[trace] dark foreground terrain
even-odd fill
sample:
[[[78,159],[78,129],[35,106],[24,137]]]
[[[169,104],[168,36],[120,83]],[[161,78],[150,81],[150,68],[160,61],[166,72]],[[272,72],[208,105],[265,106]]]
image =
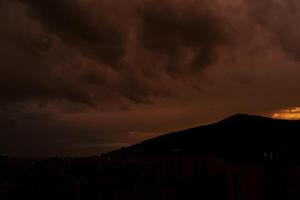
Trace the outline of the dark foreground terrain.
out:
[[[224,200],[268,200],[272,199],[289,200],[300,199],[300,142],[298,138],[300,131],[300,121],[294,121],[276,120],[257,116],[235,115],[217,123],[169,134],[123,149],[98,156],[86,158],[71,158],[29,159],[12,158],[5,156],[0,156],[0,200],[114,200],[179,200],[183,199]]]

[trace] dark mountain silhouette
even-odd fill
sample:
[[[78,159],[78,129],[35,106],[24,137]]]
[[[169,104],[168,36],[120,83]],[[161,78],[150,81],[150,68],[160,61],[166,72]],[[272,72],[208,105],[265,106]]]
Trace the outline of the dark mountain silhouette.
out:
[[[284,199],[293,200],[300,199],[300,147],[298,137],[300,130],[300,121],[277,120],[259,116],[237,114],[213,124],[193,128],[168,134],[145,141],[127,148],[93,157],[87,158],[54,158],[37,161],[29,160],[25,166],[22,162],[14,162],[6,156],[0,156],[0,199],[16,200],[23,199],[56,199],[73,200],[90,199],[97,200],[101,199],[110,200],[122,199],[133,200],[147,199],[170,200],[198,199],[227,200],[247,199],[252,200],[265,200]]]
[[[257,161],[264,160],[266,156],[271,156],[271,159],[275,159],[275,154],[277,157],[294,158],[294,155],[300,152],[299,138],[300,128],[300,121],[294,120],[285,120],[273,119],[265,117],[240,114],[236,114],[216,123],[193,128],[168,134],[152,139],[143,142],[124,149],[118,152],[120,153],[129,155],[133,154],[137,155],[162,154],[170,152],[186,152],[193,153],[210,151],[218,154],[228,159],[233,159],[253,161]]]

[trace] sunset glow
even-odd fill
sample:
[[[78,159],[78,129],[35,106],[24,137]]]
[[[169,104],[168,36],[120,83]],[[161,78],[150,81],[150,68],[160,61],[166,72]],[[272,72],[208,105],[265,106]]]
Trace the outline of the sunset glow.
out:
[[[296,108],[282,110],[273,114],[272,117],[278,119],[296,120],[299,120],[300,118],[300,107],[294,107]]]

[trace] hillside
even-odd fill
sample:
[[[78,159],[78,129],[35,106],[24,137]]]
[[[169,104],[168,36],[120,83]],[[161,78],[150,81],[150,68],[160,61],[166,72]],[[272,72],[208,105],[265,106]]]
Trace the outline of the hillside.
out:
[[[128,155],[155,155],[173,152],[184,152],[188,153],[207,152],[211,151],[227,157],[234,157],[240,159],[260,159],[261,156],[265,156],[269,152],[275,153],[278,155],[288,157],[297,157],[300,150],[298,135],[300,132],[300,121],[294,121],[273,119],[259,116],[254,116],[241,114],[237,114],[229,117],[216,123],[167,134],[143,142],[121,150],[120,153]]]

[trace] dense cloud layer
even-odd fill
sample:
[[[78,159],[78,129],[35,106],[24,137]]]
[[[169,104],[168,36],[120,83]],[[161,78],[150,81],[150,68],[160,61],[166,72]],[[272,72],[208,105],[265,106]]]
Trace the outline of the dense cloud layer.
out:
[[[98,59],[102,62],[108,64],[117,64],[124,54],[124,45],[126,38],[126,32],[123,33],[122,30],[118,29],[118,24],[111,20],[109,20],[108,11],[96,4],[77,0],[73,1],[69,0],[64,1],[58,0],[47,1],[31,0],[20,1],[27,4],[30,18],[31,17],[41,22],[48,33],[53,34],[57,36],[69,45],[74,46],[80,49],[83,56],[90,56],[93,58]]]
[[[197,123],[198,120],[204,122],[237,112],[244,112],[260,114],[268,113],[281,108],[298,106],[300,102],[299,65],[300,59],[299,4],[297,0],[244,0],[240,1],[206,0],[113,0],[1,0],[0,5],[0,129],[7,130],[0,134],[2,143],[6,145],[5,151],[11,152],[13,138],[23,138],[21,146],[29,148],[42,141],[37,132],[43,132],[44,139],[59,134],[58,141],[44,142],[43,146],[50,146],[65,141],[69,145],[90,146],[92,140],[101,145],[98,150],[107,145],[129,143],[135,141],[131,137],[137,133],[150,133],[144,135],[151,136],[164,130],[172,130],[172,126],[166,122],[160,123],[163,117],[170,118],[175,114],[178,118],[169,121],[176,124],[176,128],[183,128]],[[88,117],[89,121],[103,121],[102,112],[114,113],[108,118],[121,124],[126,124],[129,120],[123,112],[130,112],[136,110],[130,117],[132,127],[134,122],[142,125],[135,128],[121,125],[111,138],[109,128],[114,124],[105,123],[91,129],[89,125],[83,126],[77,119],[89,113],[98,113],[93,119]],[[71,112],[67,126],[60,118]],[[141,114],[146,115],[152,113],[153,119],[147,118],[139,121]],[[22,125],[6,127],[12,119]],[[76,141],[71,139],[75,124],[79,133],[74,133]],[[154,128],[150,128],[143,120],[150,120]],[[42,125],[38,128],[34,127],[37,122]],[[45,153],[53,152],[50,147]],[[40,121],[31,115],[41,117]],[[162,117],[161,112],[168,113]]]
[[[197,6],[188,4],[182,6],[180,2],[175,2],[173,6],[169,1],[162,1],[158,6],[158,2],[153,1],[140,12],[140,15],[139,38],[142,46],[148,50],[153,51],[167,56],[168,62],[166,67],[168,71],[178,73],[187,71],[196,72],[198,68],[206,67],[216,61],[216,49],[225,39],[225,31],[218,16],[209,9],[209,5],[204,3]],[[201,6],[205,5],[205,9]]]
[[[201,69],[214,63],[217,59],[217,48],[224,43],[226,33],[221,21],[206,2],[196,4],[200,9],[195,8],[193,1],[183,4],[179,1],[146,1],[139,3],[125,2],[93,1],[70,0],[39,1],[35,0],[15,1],[2,1],[1,9],[2,31],[1,39],[5,41],[1,53],[2,60],[0,69],[4,70],[2,82],[4,92],[1,99],[13,101],[31,98],[44,101],[63,100],[96,105],[103,100],[103,96],[110,96],[109,100],[113,98],[124,98],[129,101],[141,103],[148,102],[151,97],[162,97],[176,95],[177,91],[168,87],[170,81],[178,82],[173,76],[181,76],[181,73],[194,73],[198,74]],[[162,83],[155,85],[156,79]]]

